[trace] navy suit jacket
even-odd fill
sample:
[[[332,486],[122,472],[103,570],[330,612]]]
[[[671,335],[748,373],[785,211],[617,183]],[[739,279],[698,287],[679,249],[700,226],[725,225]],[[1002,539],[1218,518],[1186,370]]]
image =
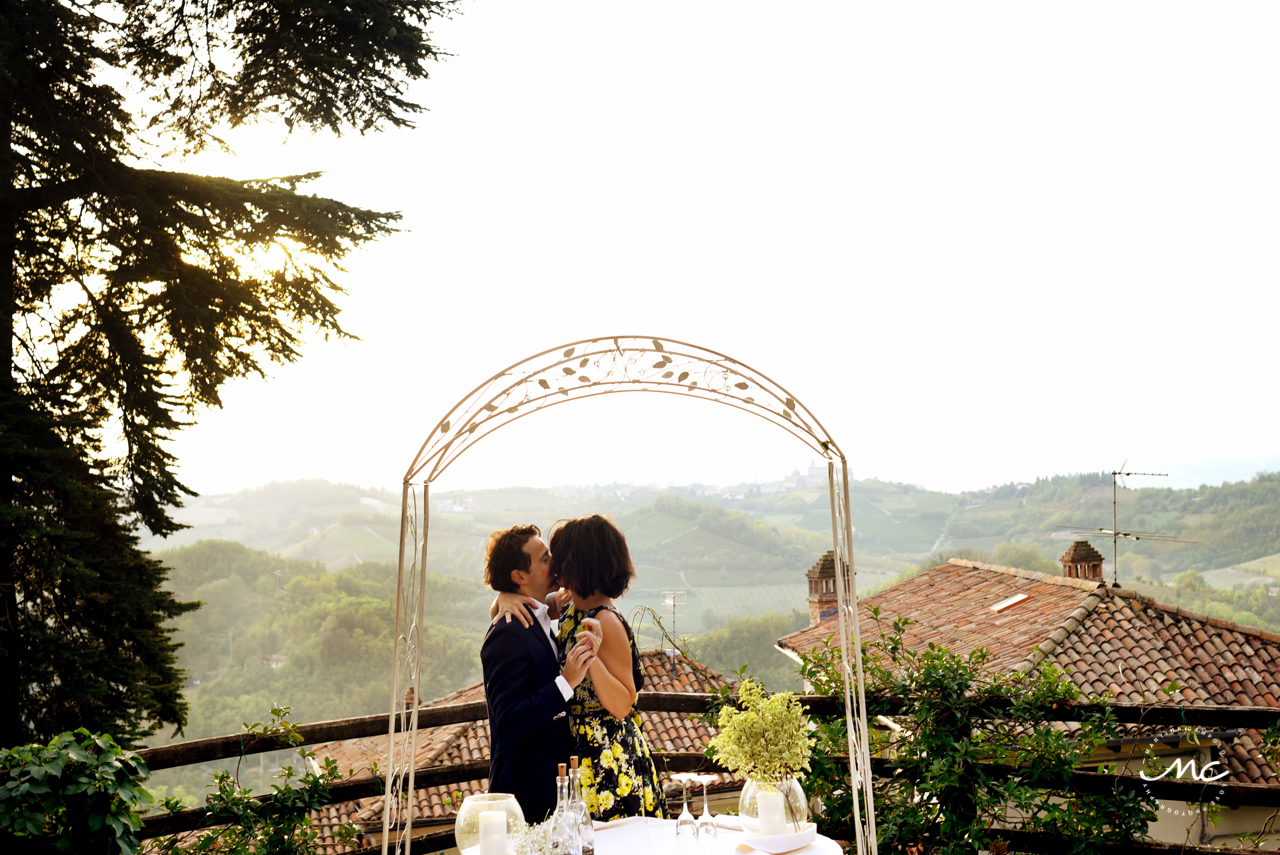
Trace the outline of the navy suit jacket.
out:
[[[490,731],[489,791],[514,794],[529,824],[541,823],[556,807],[557,764],[567,762],[573,746],[568,704],[555,681],[560,672],[558,658],[537,620],[527,629],[517,621],[499,621],[487,630],[481,653]]]

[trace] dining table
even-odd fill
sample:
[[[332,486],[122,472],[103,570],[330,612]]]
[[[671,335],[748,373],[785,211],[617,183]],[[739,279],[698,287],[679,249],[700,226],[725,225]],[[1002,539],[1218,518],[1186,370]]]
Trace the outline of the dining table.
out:
[[[749,855],[755,851],[763,855],[780,855],[773,847],[767,850],[757,850],[752,845],[753,838],[745,834],[736,815],[715,816],[717,828],[716,838],[677,843],[676,820],[658,819],[650,817],[632,817],[594,825],[596,855],[718,855]],[[814,835],[814,839],[806,845],[787,851],[788,855],[842,855],[843,850],[839,843],[821,835]]]

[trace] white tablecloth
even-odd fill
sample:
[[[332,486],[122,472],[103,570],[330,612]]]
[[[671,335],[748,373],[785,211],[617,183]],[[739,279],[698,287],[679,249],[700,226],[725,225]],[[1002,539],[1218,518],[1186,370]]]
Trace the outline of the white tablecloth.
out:
[[[595,824],[596,855],[681,855],[676,848],[676,820],[663,820],[646,817],[632,817],[612,822]],[[733,855],[738,845],[747,839],[742,830],[719,828],[714,847],[697,845],[689,855]],[[794,851],[788,855],[843,855],[840,846],[828,838],[819,836],[814,843]]]

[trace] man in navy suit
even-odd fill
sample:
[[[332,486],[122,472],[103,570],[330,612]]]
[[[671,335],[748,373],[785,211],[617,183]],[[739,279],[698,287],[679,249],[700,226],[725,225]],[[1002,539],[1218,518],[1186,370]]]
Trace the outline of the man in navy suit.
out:
[[[522,595],[532,601],[524,606],[533,616],[526,627],[523,621],[499,620],[490,627],[483,642],[481,654],[490,731],[490,756],[489,791],[514,794],[529,824],[541,822],[555,809],[557,765],[568,761],[574,742],[569,721],[569,700],[595,657],[591,644],[577,644],[560,672],[558,646],[551,631],[546,598],[557,587],[551,575],[551,555],[536,526],[528,525],[491,533],[486,552],[485,582],[496,591]]]

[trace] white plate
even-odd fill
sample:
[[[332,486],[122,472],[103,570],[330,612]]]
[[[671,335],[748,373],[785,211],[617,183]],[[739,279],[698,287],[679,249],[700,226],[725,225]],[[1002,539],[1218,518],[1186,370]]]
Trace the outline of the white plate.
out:
[[[777,835],[748,837],[740,841],[738,845],[738,851],[748,851],[753,849],[773,855],[777,855],[799,849],[815,842],[816,838],[816,823],[809,822],[802,825],[800,832]]]

